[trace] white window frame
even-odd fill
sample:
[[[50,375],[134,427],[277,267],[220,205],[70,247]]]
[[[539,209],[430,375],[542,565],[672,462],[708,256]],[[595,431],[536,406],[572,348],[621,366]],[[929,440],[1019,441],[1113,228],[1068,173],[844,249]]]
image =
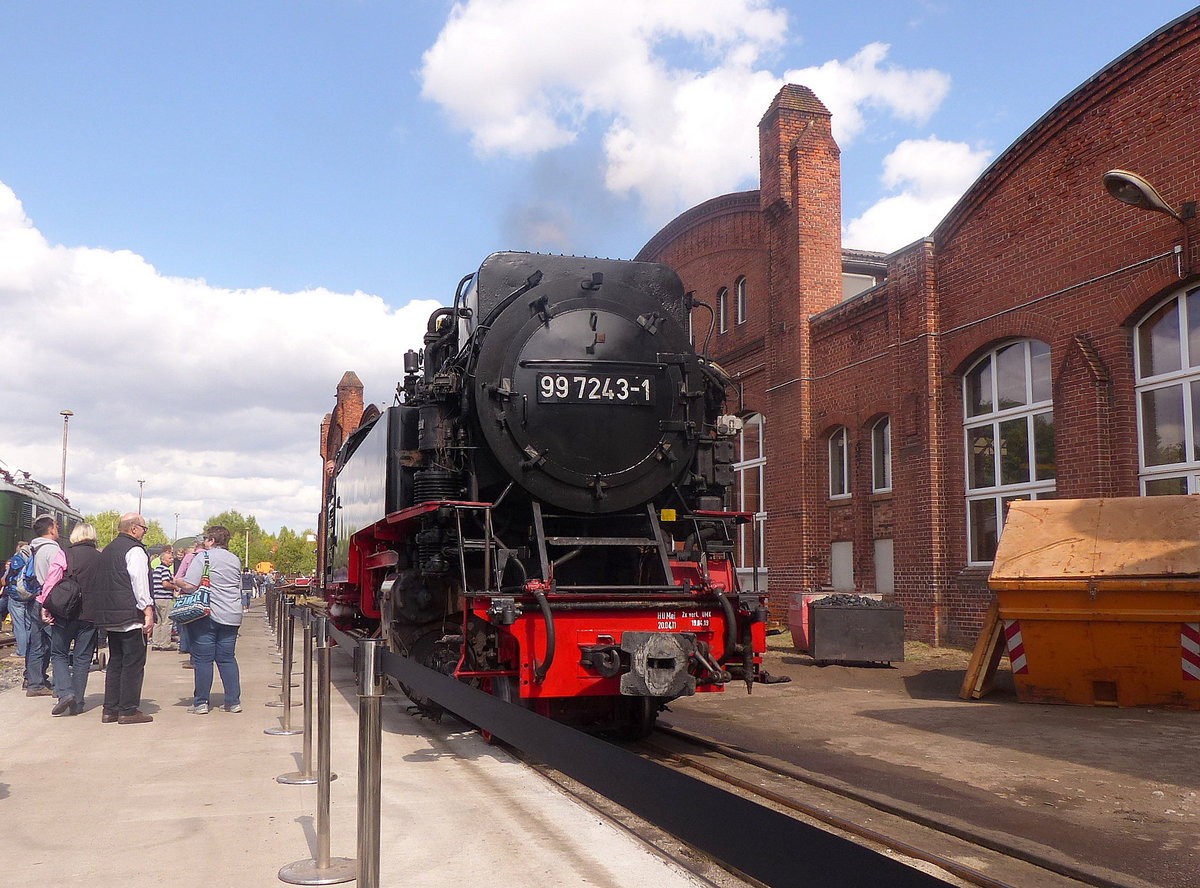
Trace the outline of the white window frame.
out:
[[[830,433],[828,440],[829,492],[830,499],[846,499],[852,497],[850,447],[849,431],[844,425]],[[841,444],[841,459],[837,460],[835,449],[839,440]],[[835,471],[835,461],[840,462],[840,471]],[[835,479],[840,479],[841,485],[835,484]]]
[[[884,416],[875,422],[871,428],[872,456],[872,489],[874,493],[884,493],[892,491],[892,467],[890,421],[890,416]],[[884,476],[880,478],[880,467]]]
[[[1193,355],[1200,347],[1192,348],[1188,334],[1191,311],[1200,312],[1200,303],[1190,311],[1188,295],[1200,296],[1200,286],[1180,289],[1157,303],[1143,315],[1133,331],[1137,441],[1139,465],[1139,491],[1144,497],[1162,493],[1200,494],[1200,458],[1197,453],[1200,442],[1200,430],[1195,426],[1200,420],[1192,400],[1200,395],[1200,354]],[[1148,465],[1145,443],[1145,411],[1144,394],[1176,387],[1181,388],[1184,460],[1152,465]],[[1175,302],[1179,324],[1178,344],[1180,359],[1180,368],[1156,374],[1142,375],[1142,338],[1140,334],[1144,324],[1164,307]],[[1172,482],[1182,482],[1179,490],[1153,490],[1154,486]],[[1195,321],[1200,327],[1200,317]]]
[[[735,310],[736,314],[735,321],[737,325],[744,324],[748,318],[748,311],[747,280],[745,276],[740,276],[735,282]]]
[[[765,476],[766,457],[765,434],[765,417],[761,414],[754,414],[745,418],[738,439],[738,461],[734,464],[736,500],[736,511],[746,511],[746,484],[748,479],[757,482],[759,494],[758,510],[754,513],[752,526],[743,525],[738,528],[737,563],[740,568],[750,569],[756,562],[761,572],[766,567],[765,552],[766,493]],[[746,454],[746,427],[755,426],[758,431],[758,453]],[[750,540],[757,540],[757,562],[753,559]]]
[[[726,332],[728,328],[728,289],[724,287],[719,289],[716,297],[717,309],[717,317],[718,333],[722,334]]]
[[[1002,532],[1008,503],[1016,499],[1053,498],[1056,494],[1056,459],[1054,469],[1055,477],[1038,480],[1037,475],[1036,446],[1036,418],[1049,416],[1053,428],[1053,406],[1052,385],[1050,397],[1035,401],[1031,345],[1035,343],[1049,351],[1045,343],[1038,340],[1025,339],[1001,343],[971,365],[962,378],[964,482],[966,493],[967,564],[972,565],[989,565],[993,560],[976,557],[975,523],[972,519],[976,509],[986,512],[988,502],[992,503],[997,542]],[[1027,456],[1030,478],[1027,482],[1003,483],[1002,478],[1001,425],[1025,419]],[[996,359],[998,354],[1015,346],[1022,346],[1025,381],[1025,404],[999,409],[998,377]],[[992,455],[992,484],[972,487],[972,431],[991,426]],[[989,412],[970,415],[968,379],[986,362],[990,362],[988,395],[993,409]]]

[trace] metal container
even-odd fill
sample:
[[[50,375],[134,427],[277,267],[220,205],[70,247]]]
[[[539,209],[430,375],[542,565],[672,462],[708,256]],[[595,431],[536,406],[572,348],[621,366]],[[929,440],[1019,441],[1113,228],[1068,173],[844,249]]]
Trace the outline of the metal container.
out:
[[[900,605],[850,606],[815,604],[809,606],[809,650],[812,657],[819,661],[886,662],[900,662],[904,660],[904,611]]]

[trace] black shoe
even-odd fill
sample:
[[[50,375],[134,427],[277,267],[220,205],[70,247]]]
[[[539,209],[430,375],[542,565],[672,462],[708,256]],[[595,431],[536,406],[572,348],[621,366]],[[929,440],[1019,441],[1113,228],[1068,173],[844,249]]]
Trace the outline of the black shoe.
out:
[[[76,702],[76,698],[72,695],[61,697],[51,711],[52,715],[57,716],[65,714],[72,710]]]
[[[142,713],[140,710],[136,710],[132,713],[127,715],[120,715],[118,718],[118,723],[123,725],[132,724],[148,723],[154,721],[153,716]]]
[[[111,723],[118,723],[119,715],[116,710],[103,709],[102,711],[101,722],[106,724]]]

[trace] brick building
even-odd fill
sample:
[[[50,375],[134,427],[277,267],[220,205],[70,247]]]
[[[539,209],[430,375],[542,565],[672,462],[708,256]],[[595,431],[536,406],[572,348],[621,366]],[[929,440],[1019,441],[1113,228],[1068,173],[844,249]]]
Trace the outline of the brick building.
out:
[[[928,237],[889,255],[842,250],[839,153],[824,104],[805,86],[784,86],[760,122],[760,189],[717,197],[682,214],[651,239],[637,258],[669,263],[714,314],[711,335],[694,312],[695,336],[737,380],[732,407],[747,419],[739,468],[739,506],[759,513],[766,529],[764,551],[773,615],[782,619],[792,594],[830,587],[885,592],[905,606],[909,636],[934,643],[970,644],[989,599],[986,580],[1005,505],[1011,498],[1121,496],[1200,492],[1200,228],[1188,203],[1200,197],[1200,92],[1200,14],[1193,11],[1146,39],[1060,101],[996,160]],[[1179,218],[1121,203],[1107,192],[1101,178],[1111,169],[1133,170],[1156,185]],[[750,536],[743,540],[743,564],[750,563]]]

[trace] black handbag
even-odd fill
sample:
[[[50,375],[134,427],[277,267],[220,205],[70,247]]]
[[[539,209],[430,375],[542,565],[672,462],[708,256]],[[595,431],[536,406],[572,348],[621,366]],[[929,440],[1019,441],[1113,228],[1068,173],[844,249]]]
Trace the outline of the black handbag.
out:
[[[50,590],[42,606],[53,616],[56,621],[67,622],[78,619],[82,605],[82,589],[77,579],[72,574],[67,574]]]

